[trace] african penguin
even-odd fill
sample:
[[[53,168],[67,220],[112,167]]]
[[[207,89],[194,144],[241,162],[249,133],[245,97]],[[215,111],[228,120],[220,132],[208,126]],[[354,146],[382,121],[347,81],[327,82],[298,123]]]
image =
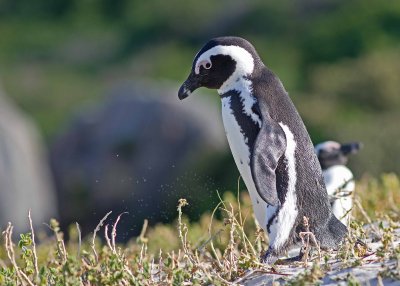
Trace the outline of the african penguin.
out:
[[[355,188],[354,177],[351,171],[345,166],[348,160],[348,156],[358,152],[362,146],[362,144],[357,142],[353,143],[342,144],[332,141],[326,141],[315,146],[315,152],[322,168],[324,180],[334,215],[346,225],[349,225],[350,214],[353,204],[353,193]]]
[[[324,183],[320,166],[308,133],[297,111],[279,79],[262,62],[254,47],[247,40],[237,37],[219,37],[209,41],[195,56],[190,74],[177,93],[180,99],[184,99],[200,86],[218,90],[222,104],[222,117],[229,145],[236,164],[248,190],[251,198],[255,215],[261,227],[268,232],[270,245],[267,252],[262,257],[262,261],[269,264],[274,263],[280,255],[300,241],[298,234],[303,230],[303,216],[309,219],[310,228],[323,248],[337,248],[348,230],[332,213]]]

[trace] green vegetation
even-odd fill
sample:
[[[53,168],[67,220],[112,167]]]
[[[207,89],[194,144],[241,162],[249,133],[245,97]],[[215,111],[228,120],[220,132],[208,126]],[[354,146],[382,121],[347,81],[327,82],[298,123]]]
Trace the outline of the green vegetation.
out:
[[[26,234],[21,234],[17,246],[12,241],[12,224],[3,233],[3,245],[0,249],[0,285],[202,285],[212,283],[216,285],[228,285],[233,281],[239,281],[249,270],[272,274],[279,273],[279,263],[272,268],[259,263],[259,256],[267,245],[267,239],[262,231],[255,225],[247,192],[242,194],[237,198],[227,193],[212,214],[205,214],[198,223],[189,223],[184,214],[186,200],[180,199],[178,206],[178,218],[174,226],[160,224],[148,230],[145,222],[141,235],[125,245],[117,245],[114,240],[118,233],[117,225],[121,214],[112,226],[103,224],[108,215],[100,222],[93,235],[81,241],[79,226],[70,227],[70,240],[65,242],[56,220],[51,220],[49,226],[53,232],[52,236],[41,236],[39,246],[34,243],[34,230]],[[367,263],[364,259],[372,255],[371,251],[357,241],[372,237],[382,245],[375,251],[375,260],[384,263],[390,259],[400,260],[400,246],[394,244],[394,230],[400,227],[399,222],[400,187],[398,178],[392,175],[384,175],[380,180],[366,179],[359,183],[356,195],[357,202],[361,197],[361,203],[354,207],[355,220],[351,223],[349,236],[337,252],[322,252],[323,260],[315,254],[308,257],[308,261],[297,262],[298,267],[305,268],[297,275],[282,278],[291,285],[307,285],[318,282],[331,268],[331,259],[339,260],[342,268],[357,266]],[[381,278],[388,277],[400,279],[398,268],[387,267],[379,274]],[[376,201],[373,205],[367,198],[380,197],[392,193],[392,201]],[[377,217],[371,218],[364,212],[364,207],[368,207]],[[370,227],[363,226],[371,220],[381,222]],[[355,278],[350,275],[347,280],[357,286]],[[215,212],[218,208],[221,212],[220,220],[215,217]],[[102,231],[105,238],[102,243],[97,237]],[[379,216],[377,212],[385,212],[385,217]]]

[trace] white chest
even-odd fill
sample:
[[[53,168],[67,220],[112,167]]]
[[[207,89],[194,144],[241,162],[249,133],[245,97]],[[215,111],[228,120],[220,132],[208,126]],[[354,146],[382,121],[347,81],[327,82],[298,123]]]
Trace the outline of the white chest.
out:
[[[341,165],[336,165],[338,166],[333,166],[323,171],[323,175],[327,190],[328,194],[332,195],[340,189],[344,191],[350,192],[354,191],[355,186],[353,181],[352,183],[353,176],[352,172],[345,166]]]
[[[242,178],[249,192],[252,202],[255,215],[258,222],[263,229],[266,230],[266,226],[270,217],[274,214],[275,208],[268,205],[259,195],[257,191],[252,177],[250,165],[250,150],[248,144],[248,139],[244,136],[240,126],[237,121],[233,113],[231,106],[231,97],[224,97],[222,100],[222,117],[225,130],[229,145],[236,164]]]
[[[346,225],[348,224],[349,215],[349,211],[353,205],[353,198],[352,193],[355,188],[355,184],[353,180],[353,175],[351,171],[346,167],[341,165],[336,165],[338,166],[333,166],[323,171],[323,175],[327,190],[329,196],[333,196],[337,198],[333,201],[332,210],[335,216],[339,219]]]

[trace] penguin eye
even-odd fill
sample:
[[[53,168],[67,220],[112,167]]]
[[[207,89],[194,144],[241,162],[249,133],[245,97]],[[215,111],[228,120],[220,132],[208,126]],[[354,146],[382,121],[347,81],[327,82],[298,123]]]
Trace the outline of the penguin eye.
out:
[[[203,60],[197,64],[195,72],[196,72],[197,75],[200,71],[200,67],[204,67],[203,68],[208,70],[209,69],[212,67],[212,64],[210,60]]]

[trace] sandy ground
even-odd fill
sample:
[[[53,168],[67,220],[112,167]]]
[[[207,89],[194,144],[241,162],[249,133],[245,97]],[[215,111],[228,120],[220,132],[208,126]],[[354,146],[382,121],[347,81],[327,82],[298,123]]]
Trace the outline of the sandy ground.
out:
[[[356,260],[350,261],[346,264],[339,260],[332,258],[328,260],[326,265],[324,261],[320,263],[320,268],[326,273],[316,282],[304,285],[372,285],[382,285],[389,286],[400,285],[400,253],[397,259],[386,257],[383,259],[376,255],[376,251],[382,246],[382,242],[373,242],[373,239],[368,239],[367,244],[369,249],[367,253],[362,259],[358,260],[360,265],[356,266],[351,266]],[[307,269],[304,263],[293,263],[290,265],[277,265],[274,267],[276,274],[269,270],[263,271],[249,270],[243,277],[235,281],[236,285],[254,286],[269,285],[283,285],[287,284],[289,280],[298,282],[302,282],[303,273],[307,272],[311,273],[311,268],[313,263],[309,262]],[[392,248],[399,248],[400,242],[400,228],[394,229],[393,243]],[[395,278],[387,277],[390,275],[378,274],[389,270],[394,273]],[[329,271],[323,270],[328,268]]]

